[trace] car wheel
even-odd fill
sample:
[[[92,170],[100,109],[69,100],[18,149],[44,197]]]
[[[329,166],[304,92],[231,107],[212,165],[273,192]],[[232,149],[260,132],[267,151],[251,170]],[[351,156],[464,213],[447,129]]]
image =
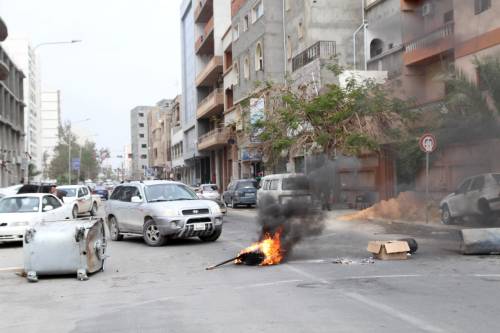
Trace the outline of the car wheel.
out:
[[[78,216],[78,207],[79,206],[75,205],[72,210],[72,216],[75,220]]]
[[[97,214],[98,209],[97,205],[98,204],[94,202],[91,209],[90,214],[92,216],[96,216]]]
[[[120,241],[123,239],[123,235],[120,234],[120,232],[117,220],[116,219],[113,215],[109,219],[109,226],[111,239],[114,241]]]
[[[251,204],[247,204],[246,206],[247,208],[251,208],[253,206]]]
[[[161,234],[159,228],[153,219],[150,219],[145,222],[143,229],[143,237],[147,245],[157,247],[155,246],[160,246],[164,245],[166,241],[166,237],[162,235]]]
[[[441,217],[442,223],[447,225],[449,224],[453,224],[455,220],[451,215],[451,213],[447,205],[444,205],[442,208]]]
[[[220,236],[222,232],[222,228],[217,228],[213,233],[207,236],[199,236],[199,239],[204,242],[215,242]]]

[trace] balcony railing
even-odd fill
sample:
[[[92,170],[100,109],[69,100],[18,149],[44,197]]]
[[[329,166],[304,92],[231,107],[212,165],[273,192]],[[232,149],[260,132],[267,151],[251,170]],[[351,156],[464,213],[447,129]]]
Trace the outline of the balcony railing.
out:
[[[317,59],[328,59],[336,54],[336,41],[319,41],[314,44],[294,57],[293,56],[292,63],[292,71],[295,71],[303,67],[308,64]]]
[[[195,9],[194,15],[196,23],[207,22],[209,18],[213,15],[213,0],[200,0],[197,5]]]
[[[217,113],[219,111],[223,111],[224,105],[224,97],[222,89],[216,89],[209,94],[209,95],[199,102],[197,110],[197,119],[208,117],[213,114]]]
[[[454,22],[448,22],[443,26],[427,34],[426,35],[405,43],[405,52],[407,53],[415,51],[420,49],[427,48],[432,46],[438,42],[454,34]]]
[[[213,37],[214,23],[213,16],[207,23],[204,28],[203,35],[199,36],[195,43],[195,47],[196,53],[208,53],[213,52]],[[210,41],[212,45],[207,45]]]
[[[214,84],[222,73],[222,65],[223,61],[221,56],[214,56],[204,68],[200,72],[197,76],[196,81],[196,87],[203,86],[210,86]]]
[[[208,133],[204,134],[198,138],[198,150],[203,150],[225,145],[227,144],[229,137],[229,129],[222,127],[209,131]]]

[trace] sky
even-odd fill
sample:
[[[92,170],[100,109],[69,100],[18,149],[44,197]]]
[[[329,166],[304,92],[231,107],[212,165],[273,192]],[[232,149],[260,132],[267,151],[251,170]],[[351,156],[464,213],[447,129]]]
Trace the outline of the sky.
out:
[[[45,42],[79,39],[83,41],[77,44],[42,46],[37,49],[37,54],[41,62],[42,90],[60,90],[62,121],[72,121],[88,133],[97,134],[94,139],[98,147],[109,148],[114,156],[122,153],[124,145],[130,144],[130,110],[137,105],[154,105],[163,98],[172,98],[181,92],[180,8],[180,0],[0,0],[0,15],[7,25],[10,38],[27,37],[33,45]],[[91,120],[78,125],[77,121],[87,118]]]

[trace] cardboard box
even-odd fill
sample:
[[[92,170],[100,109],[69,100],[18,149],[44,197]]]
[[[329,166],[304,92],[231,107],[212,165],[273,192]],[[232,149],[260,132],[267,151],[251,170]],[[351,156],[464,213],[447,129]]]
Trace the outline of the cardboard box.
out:
[[[367,250],[372,253],[376,259],[385,260],[405,260],[409,257],[407,254],[410,250],[408,243],[405,241],[370,241],[368,245]]]

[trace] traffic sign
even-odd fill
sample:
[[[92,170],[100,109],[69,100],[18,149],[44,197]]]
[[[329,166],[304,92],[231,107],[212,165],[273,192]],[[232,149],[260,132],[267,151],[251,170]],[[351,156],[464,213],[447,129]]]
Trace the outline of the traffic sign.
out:
[[[80,170],[80,159],[78,158],[72,158],[71,165],[72,163],[72,170]]]
[[[437,142],[435,136],[431,134],[427,133],[422,136],[419,141],[419,145],[421,150],[426,153],[431,153],[435,151],[437,147]]]

